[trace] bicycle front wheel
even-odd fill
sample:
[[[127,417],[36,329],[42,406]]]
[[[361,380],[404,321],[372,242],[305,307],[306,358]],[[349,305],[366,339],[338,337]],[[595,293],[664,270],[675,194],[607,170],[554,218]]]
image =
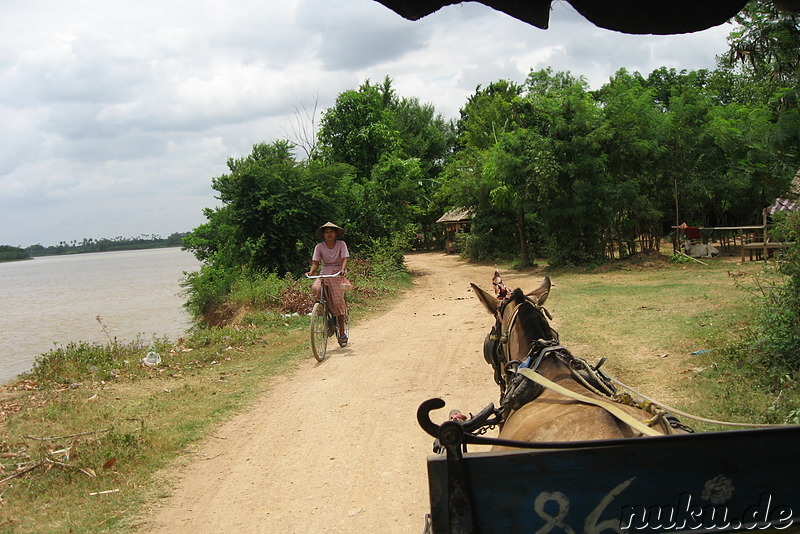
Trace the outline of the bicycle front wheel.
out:
[[[327,316],[325,306],[320,302],[316,302],[312,308],[310,324],[311,346],[314,357],[320,362],[325,359],[327,346],[328,332]]]

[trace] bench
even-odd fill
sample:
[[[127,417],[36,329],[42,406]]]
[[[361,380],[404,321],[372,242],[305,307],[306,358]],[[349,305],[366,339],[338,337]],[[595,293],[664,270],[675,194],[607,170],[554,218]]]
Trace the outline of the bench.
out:
[[[756,260],[760,260],[764,258],[772,256],[775,250],[780,250],[790,245],[790,243],[782,242],[767,242],[766,244],[762,242],[751,242],[742,244],[742,261],[744,261],[745,251],[749,252],[750,261]]]

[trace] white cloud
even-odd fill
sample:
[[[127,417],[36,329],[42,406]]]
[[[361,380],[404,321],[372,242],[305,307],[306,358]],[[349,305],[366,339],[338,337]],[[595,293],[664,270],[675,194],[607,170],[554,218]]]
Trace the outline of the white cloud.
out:
[[[713,68],[715,55],[724,51],[728,26],[686,36],[629,36],[593,27],[563,3],[555,3],[549,30],[540,30],[473,1],[447,7],[416,22],[407,21],[373,0],[222,1],[218,0],[121,0],[116,2],[32,0],[6,5],[0,21],[0,197],[0,244],[53,244],[63,240],[185,232],[203,222],[202,208],[216,206],[210,178],[226,172],[226,158],[247,155],[255,143],[286,137],[299,104],[317,101],[319,111],[333,104],[338,93],[355,88],[367,78],[377,82],[390,75],[399,94],[429,102],[448,118],[454,118],[475,87],[503,78],[521,82],[531,69],[551,68],[585,76],[595,88],[622,66],[646,74],[658,67]]]

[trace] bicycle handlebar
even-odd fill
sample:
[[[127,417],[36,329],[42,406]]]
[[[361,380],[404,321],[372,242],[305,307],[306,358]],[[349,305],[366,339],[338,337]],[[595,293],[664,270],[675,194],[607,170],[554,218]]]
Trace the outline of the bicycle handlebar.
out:
[[[325,278],[331,278],[341,276],[343,275],[343,272],[339,272],[334,274],[326,275],[309,275],[305,273],[306,278],[310,279]]]

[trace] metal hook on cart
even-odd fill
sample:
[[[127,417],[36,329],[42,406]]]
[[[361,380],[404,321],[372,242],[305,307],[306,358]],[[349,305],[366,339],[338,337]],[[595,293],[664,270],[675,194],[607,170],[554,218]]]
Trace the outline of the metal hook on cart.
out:
[[[465,434],[470,435],[484,427],[487,427],[499,424],[502,420],[502,409],[499,410],[495,408],[494,404],[490,403],[477,414],[464,421],[457,421],[456,423],[461,426]],[[441,426],[436,424],[431,420],[430,415],[431,411],[443,408],[445,404],[444,400],[437,398],[433,398],[425,401],[419,406],[417,413],[417,419],[420,425],[426,433],[436,438],[440,438],[441,430]],[[470,443],[469,439],[465,437],[465,443]]]
[[[440,398],[432,398],[425,401],[418,407],[417,414],[417,419],[420,426],[426,433],[435,438],[439,438],[439,425],[435,424],[430,418],[430,412],[436,410],[443,408],[445,404],[444,400]]]

